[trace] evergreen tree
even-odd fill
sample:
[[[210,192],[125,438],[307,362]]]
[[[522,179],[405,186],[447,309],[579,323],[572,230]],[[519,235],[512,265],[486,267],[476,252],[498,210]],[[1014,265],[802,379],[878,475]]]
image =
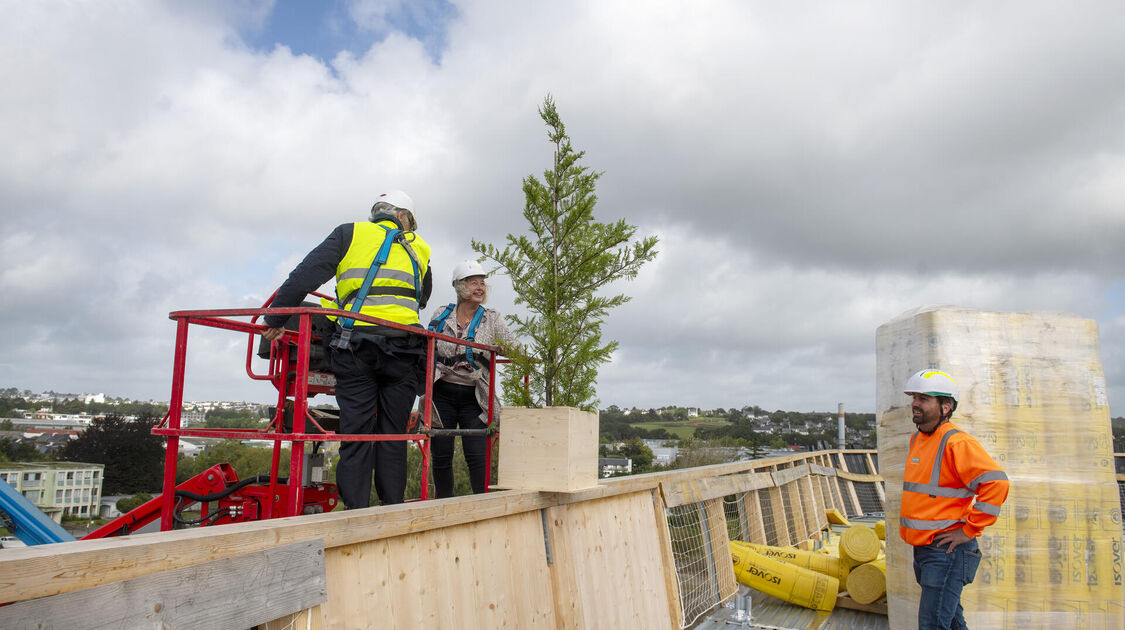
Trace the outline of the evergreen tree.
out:
[[[642,442],[640,438],[631,438],[625,442],[624,446],[619,450],[621,455],[632,460],[632,473],[636,474],[651,472],[654,455],[651,449]]]
[[[507,245],[502,251],[490,244],[472,241],[473,250],[499,265],[498,269],[510,277],[516,296],[516,304],[526,306],[529,316],[508,315],[514,334],[528,340],[521,357],[513,357],[519,369],[508,370],[503,382],[503,393],[509,402],[524,405],[569,406],[596,410],[595,385],[599,365],[608,361],[618,345],[614,340],[603,344],[601,329],[609,310],[630,300],[627,295],[599,296],[599,289],[620,278],[634,279],[642,265],[656,257],[656,236],[632,242],[636,228],[620,220],[614,223],[601,223],[594,220],[595,184],[603,173],[594,172],[579,163],[586,152],[574,150],[550,94],[537,110],[548,129],[548,138],[554,146],[553,166],[544,172],[542,183],[532,174],[524,179],[525,217],[530,227],[530,236],[507,235]],[[521,379],[530,374],[531,388],[526,390]]]
[[[59,459],[65,461],[105,464],[103,495],[130,494],[148,491],[159,491],[162,486],[164,457],[164,441],[162,437],[153,435],[149,432],[159,419],[150,415],[144,415],[133,421],[129,421],[118,415],[108,415],[103,419],[97,419],[75,440],[68,443],[61,451]]]

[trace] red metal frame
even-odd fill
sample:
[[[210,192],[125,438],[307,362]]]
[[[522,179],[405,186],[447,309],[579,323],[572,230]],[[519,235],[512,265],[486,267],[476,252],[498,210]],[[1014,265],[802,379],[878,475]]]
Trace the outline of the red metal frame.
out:
[[[306,420],[317,423],[308,413],[308,398],[319,393],[334,393],[334,388],[320,383],[310,387],[309,357],[311,344],[320,340],[311,333],[311,315],[340,315],[340,310],[311,307],[269,308],[272,297],[261,308],[176,311],[168,315],[177,325],[170,410],[151,433],[167,437],[163,493],[151,502],[160,505],[161,530],[172,529],[176,500],[174,494],[179,442],[180,437],[201,437],[270,440],[274,442],[268,494],[275,500],[263,501],[259,518],[265,519],[299,515],[306,501],[302,485],[304,444],[311,441],[377,441],[404,440],[417,442],[422,454],[421,500],[428,500],[430,454],[431,407],[436,339],[491,352],[487,429],[491,428],[495,415],[496,363],[509,361],[497,358],[500,348],[439,334],[423,329],[355,313],[348,313],[349,318],[425,336],[427,375],[421,417],[423,428],[416,434],[370,435],[346,435],[333,432],[306,433]],[[276,415],[264,430],[185,428],[181,426],[188,332],[190,324],[248,333],[246,373],[253,380],[268,380],[279,390]],[[253,369],[255,339],[267,327],[256,322],[264,315],[299,315],[299,330],[287,332],[272,343],[266,374],[256,374]],[[289,483],[278,483],[278,474],[283,441],[291,443]],[[487,436],[485,483],[489,486],[495,431]],[[291,399],[293,407],[293,424],[290,432],[284,432],[285,407]],[[296,365],[290,365],[288,344],[297,343]],[[287,376],[291,370],[296,372],[291,384]],[[250,317],[249,323],[231,318]]]

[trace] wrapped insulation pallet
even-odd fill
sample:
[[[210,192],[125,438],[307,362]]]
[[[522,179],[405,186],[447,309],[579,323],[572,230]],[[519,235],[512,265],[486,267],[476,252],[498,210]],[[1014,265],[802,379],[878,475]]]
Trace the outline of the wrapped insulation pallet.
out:
[[[974,436],[1004,469],[1013,485],[996,524],[986,529],[979,541],[984,557],[974,583],[965,588],[962,598],[967,624],[975,628],[1072,628],[1125,629],[1121,503],[1114,470],[1109,409],[1096,323],[1070,314],[984,312],[953,307],[935,307],[907,313],[880,327],[877,333],[877,425],[880,463],[886,484],[887,510],[886,578],[890,627],[915,629],[919,593],[912,567],[912,550],[899,536],[899,511],[908,441],[914,429],[908,397],[903,392],[906,380],[919,369],[932,368],[949,372],[958,382],[962,398],[951,421]]]

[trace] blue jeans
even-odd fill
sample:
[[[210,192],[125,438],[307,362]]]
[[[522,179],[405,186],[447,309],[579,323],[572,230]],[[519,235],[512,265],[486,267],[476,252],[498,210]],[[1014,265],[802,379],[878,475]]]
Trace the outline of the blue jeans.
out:
[[[918,615],[918,630],[967,630],[960,601],[963,586],[973,581],[982,558],[976,538],[954,548],[953,553],[947,553],[947,547],[934,544],[914,547],[914,572],[922,591]]]

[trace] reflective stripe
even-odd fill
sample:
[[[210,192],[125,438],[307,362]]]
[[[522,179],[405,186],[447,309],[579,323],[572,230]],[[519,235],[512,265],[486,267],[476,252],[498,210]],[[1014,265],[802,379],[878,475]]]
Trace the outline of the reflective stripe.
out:
[[[990,471],[980,475],[967,484],[970,489],[975,492],[979,484],[990,481],[1001,480],[1009,480],[1004,471]]]
[[[940,487],[940,474],[942,461],[946,444],[950,437],[955,434],[962,432],[955,429],[949,431],[943,436],[938,448],[933,465],[931,473],[930,485],[936,487]]]
[[[972,491],[965,489],[950,488],[910,482],[903,482],[903,490],[936,497],[969,498],[975,496]]]
[[[375,279],[395,280],[409,284],[413,286],[415,282],[414,274],[394,269],[384,267],[379,269],[375,276]],[[364,279],[368,270],[367,268],[352,268],[345,271],[339,276],[338,280],[357,279]]]
[[[966,522],[963,520],[946,520],[934,521],[914,519],[901,518],[900,523],[905,527],[912,529],[923,531],[943,530],[957,524]]]
[[[392,305],[408,307],[417,310],[417,300],[412,297],[383,295],[375,295],[366,297],[363,303],[363,307]],[[345,309],[350,308],[351,302],[344,305]]]
[[[993,516],[1000,516],[1001,507],[987,503],[981,502],[976,502],[973,507],[978,510],[986,514]]]

